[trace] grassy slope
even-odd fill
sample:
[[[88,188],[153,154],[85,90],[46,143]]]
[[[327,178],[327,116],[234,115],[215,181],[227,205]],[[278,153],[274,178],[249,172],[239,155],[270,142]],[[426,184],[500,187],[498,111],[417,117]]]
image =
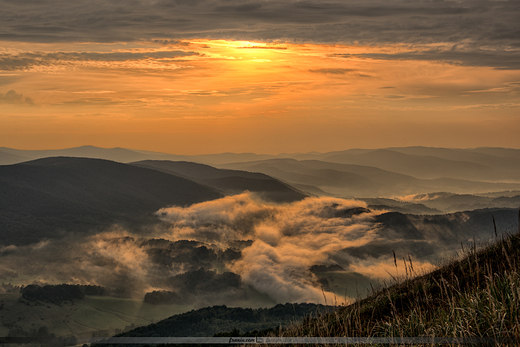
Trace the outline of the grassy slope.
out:
[[[340,309],[335,313],[312,319],[283,332],[285,336],[429,336],[486,337],[507,337],[520,338],[520,278],[518,270],[520,263],[520,234],[515,234],[481,250],[465,250],[466,256],[460,260],[455,260],[434,272],[414,278],[408,278],[395,285],[385,288],[358,302]],[[408,274],[413,274],[413,263],[408,263]]]

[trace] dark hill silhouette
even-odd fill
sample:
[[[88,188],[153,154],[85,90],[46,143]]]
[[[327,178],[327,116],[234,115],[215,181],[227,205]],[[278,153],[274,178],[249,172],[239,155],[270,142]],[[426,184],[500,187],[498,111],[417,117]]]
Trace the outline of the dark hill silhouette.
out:
[[[4,164],[12,164],[19,163],[31,160],[53,157],[71,157],[92,158],[109,160],[126,163],[142,160],[151,159],[184,160],[196,160],[189,156],[176,155],[157,152],[135,150],[117,147],[115,148],[104,148],[88,145],[78,147],[62,149],[46,150],[21,150],[3,147],[0,147],[0,164],[2,157],[12,156]]]
[[[182,161],[165,161],[147,160],[133,163],[133,165],[150,168],[167,173],[190,179],[199,183],[207,185],[224,192],[228,194],[236,194],[241,193],[246,190],[257,193],[264,198],[277,202],[291,202],[303,199],[306,196],[292,187],[273,178],[265,174],[235,170],[218,169],[207,165]]]
[[[76,231],[83,231],[113,223],[125,223],[134,224],[153,219],[153,213],[159,209],[171,205],[186,205],[222,197],[221,193],[214,189],[183,178],[150,169],[98,159],[59,157],[53,157],[7,166],[0,166],[0,238],[3,244],[25,244],[39,241],[43,238],[58,236],[59,230]]]
[[[140,327],[119,335],[117,337],[143,337],[158,336],[162,337],[203,336],[212,336],[217,333],[235,329],[235,333],[255,330],[259,330],[288,325],[297,321],[301,321],[304,317],[315,316],[319,313],[324,313],[333,311],[335,307],[308,303],[288,303],[284,304],[279,304],[270,308],[260,308],[256,309],[236,307],[217,306],[207,307],[181,314],[175,315],[151,325]]]

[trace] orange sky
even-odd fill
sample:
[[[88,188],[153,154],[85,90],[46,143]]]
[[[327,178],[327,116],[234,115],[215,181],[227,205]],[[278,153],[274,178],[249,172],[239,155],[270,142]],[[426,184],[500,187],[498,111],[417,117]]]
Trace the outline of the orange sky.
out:
[[[48,43],[0,42],[0,125],[0,146],[22,149],[44,149],[94,145],[102,147],[122,147],[182,154],[195,154],[225,152],[251,152],[275,154],[285,152],[331,151],[357,147],[368,148],[417,145],[447,147],[503,146],[520,148],[520,70],[468,65],[459,62],[422,58],[428,51],[449,52],[454,46],[447,43],[366,45],[271,43],[259,42],[192,39],[168,42],[155,40],[114,43]]]

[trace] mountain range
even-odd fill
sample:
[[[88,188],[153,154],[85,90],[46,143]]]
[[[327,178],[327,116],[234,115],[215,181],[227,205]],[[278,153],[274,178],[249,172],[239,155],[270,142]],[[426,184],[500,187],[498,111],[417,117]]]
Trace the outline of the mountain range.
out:
[[[287,302],[287,298],[302,297],[314,302],[345,296],[354,297],[394,270],[398,272],[396,257],[411,262],[422,271],[442,257],[480,242],[485,242],[517,227],[520,184],[515,173],[518,151],[496,148],[465,150],[421,148],[417,147],[283,155],[226,154],[187,157],[117,148],[106,149],[87,146],[74,149],[51,151],[0,150],[2,160],[21,161],[0,166],[0,279],[18,284],[92,284],[105,288],[119,300],[134,300],[147,306],[171,306],[183,311],[210,305],[268,305]],[[2,317],[2,324],[10,331],[18,326],[16,313],[22,303],[10,292],[9,316]],[[34,307],[43,312],[42,303],[37,300],[22,311],[30,313]],[[332,198],[355,197],[365,202]],[[97,300],[94,296],[83,299],[89,302]],[[76,317],[83,319],[81,308]],[[121,329],[123,323],[110,328]]]
[[[147,161],[130,165],[102,159],[67,157],[51,157],[10,165],[0,166],[0,236],[3,244],[25,244],[39,241],[46,237],[56,237],[65,231],[84,231],[116,224],[120,224],[131,227],[157,222],[154,213],[161,208],[174,205],[179,206],[187,206],[196,203],[219,198],[227,194],[240,193],[246,190],[256,192],[265,199],[281,202],[290,202],[303,199],[305,195],[281,182],[262,174],[255,174],[231,170],[220,170],[202,164]]]
[[[378,149],[355,149],[322,153],[299,153],[272,155],[248,153],[227,153],[200,155],[180,155],[120,148],[102,148],[91,146],[84,146],[75,148],[56,150],[17,150],[4,147],[0,148],[0,165],[13,164],[45,157],[56,156],[88,157],[116,161],[124,163],[141,162],[137,165],[152,165],[142,161],[172,161],[205,164],[216,168],[240,170],[266,174],[310,194],[365,198],[384,197],[394,197],[403,195],[441,191],[462,194],[469,194],[513,190],[520,190],[520,150],[516,149],[486,147],[470,149],[437,148],[425,147],[398,147]],[[228,187],[229,176],[220,178],[220,183],[214,178],[197,178],[212,186],[219,187],[230,192],[234,189]],[[187,170],[191,173],[202,170],[203,166],[180,169],[180,163],[175,169],[162,167],[161,170],[172,170],[182,175],[182,170]],[[248,176],[247,179],[261,179],[259,176]],[[280,197],[278,201],[284,201],[288,197]],[[246,179],[243,173],[240,180]],[[155,163],[154,168],[160,165]]]

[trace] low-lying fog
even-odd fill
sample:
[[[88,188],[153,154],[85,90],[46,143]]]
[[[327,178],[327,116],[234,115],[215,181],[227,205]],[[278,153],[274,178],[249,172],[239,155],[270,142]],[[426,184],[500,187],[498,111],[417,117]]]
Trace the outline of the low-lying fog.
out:
[[[446,252],[458,249],[461,243],[488,239],[494,235],[493,229],[479,230],[472,228],[474,216],[462,213],[443,216],[413,216],[369,210],[364,202],[334,198],[309,198],[289,204],[266,203],[248,192],[186,207],[170,207],[159,210],[156,214],[164,223],[146,236],[131,233],[116,226],[104,232],[93,235],[69,235],[57,240],[47,240],[31,246],[8,246],[0,249],[0,280],[19,284],[40,283],[57,284],[62,283],[99,285],[110,289],[114,295],[143,298],[146,293],[157,291],[172,291],[178,299],[198,305],[227,304],[246,301],[256,295],[264,296],[277,303],[298,302],[333,303],[351,299],[357,295],[364,295],[371,284],[391,280],[392,276],[401,276],[412,270],[417,273],[432,269]],[[394,251],[397,256],[397,269],[394,261]]]

